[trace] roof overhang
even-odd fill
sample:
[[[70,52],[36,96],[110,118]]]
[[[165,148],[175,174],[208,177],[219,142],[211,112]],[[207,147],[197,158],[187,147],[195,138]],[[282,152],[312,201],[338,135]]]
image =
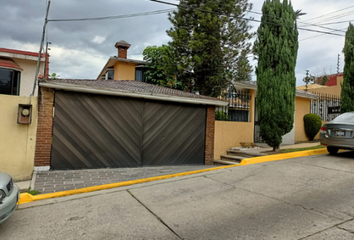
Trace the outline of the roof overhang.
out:
[[[41,87],[51,88],[51,89],[85,93],[105,95],[124,97],[139,98],[145,99],[162,101],[175,102],[190,104],[203,105],[225,106],[229,105],[227,101],[215,100],[203,99],[183,97],[169,95],[152,93],[144,92],[135,92],[117,89],[113,89],[96,87],[80,85],[64,83],[52,83],[40,82],[39,85]]]
[[[39,53],[24,51],[16,50],[12,49],[0,48],[0,56],[3,57],[13,58],[20,59],[35,61],[39,60],[38,59]],[[41,61],[45,61],[45,54],[41,54]]]

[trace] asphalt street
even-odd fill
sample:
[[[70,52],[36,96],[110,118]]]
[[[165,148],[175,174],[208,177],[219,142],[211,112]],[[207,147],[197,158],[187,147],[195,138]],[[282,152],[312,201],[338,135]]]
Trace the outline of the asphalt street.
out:
[[[337,156],[321,155],[236,167],[188,176],[152,182],[96,192],[40,201],[21,205],[19,209],[7,221],[0,225],[0,240],[25,239],[174,239],[277,239],[283,240],[292,239],[302,239],[311,240],[324,239],[329,240],[354,239],[354,152],[341,152]]]

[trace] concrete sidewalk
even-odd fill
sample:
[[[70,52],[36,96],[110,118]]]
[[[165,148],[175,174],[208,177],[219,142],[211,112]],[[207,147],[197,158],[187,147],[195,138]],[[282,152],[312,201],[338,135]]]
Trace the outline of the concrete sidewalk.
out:
[[[31,184],[31,189],[39,191],[40,194],[51,193],[82,188],[106,184],[126,181],[158,176],[171,174],[202,169],[216,167],[213,165],[186,165],[182,166],[169,166],[147,167],[130,168],[102,169],[72,170],[44,171],[46,172],[34,172]],[[280,147],[281,149],[294,148],[303,148],[316,146],[320,144],[319,142],[312,142],[310,143],[303,143],[291,145],[284,145]],[[257,152],[271,151],[273,149],[262,143],[257,145],[262,147],[257,149],[246,150],[244,151]],[[29,185],[25,183],[27,190]]]
[[[103,169],[75,170],[65,170],[55,171],[37,172],[35,178],[34,189],[40,192],[40,194],[57,192],[87,187],[119,182],[139,179],[183,172],[215,167],[212,165],[187,165],[183,166],[165,166],[149,167],[127,168]]]

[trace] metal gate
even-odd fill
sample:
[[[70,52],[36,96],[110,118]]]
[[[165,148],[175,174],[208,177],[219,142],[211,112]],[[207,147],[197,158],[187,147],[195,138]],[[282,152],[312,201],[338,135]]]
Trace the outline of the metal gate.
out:
[[[64,92],[57,91],[55,95],[55,110],[53,132],[51,164],[51,169],[69,169],[135,167],[145,165],[203,164],[204,160],[205,128],[206,108],[202,107],[176,104],[107,96]]]
[[[169,103],[149,102],[145,102],[144,115],[143,152],[143,165],[164,165],[197,164],[204,164],[205,134],[205,127],[206,111],[205,107],[197,107],[189,105],[178,105]]]

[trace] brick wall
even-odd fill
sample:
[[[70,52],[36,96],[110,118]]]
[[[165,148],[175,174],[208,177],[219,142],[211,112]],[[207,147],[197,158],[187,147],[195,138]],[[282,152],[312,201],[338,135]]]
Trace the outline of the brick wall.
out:
[[[40,87],[39,91],[38,102],[38,120],[37,137],[35,157],[35,166],[50,166],[51,147],[52,137],[53,115],[54,91],[55,90],[51,89]]]
[[[123,47],[119,47],[118,50],[118,57],[121,58],[127,59],[127,48]]]
[[[214,163],[214,144],[215,124],[215,106],[208,106],[207,108],[206,127],[205,149],[205,164],[208,165],[213,165]]]

